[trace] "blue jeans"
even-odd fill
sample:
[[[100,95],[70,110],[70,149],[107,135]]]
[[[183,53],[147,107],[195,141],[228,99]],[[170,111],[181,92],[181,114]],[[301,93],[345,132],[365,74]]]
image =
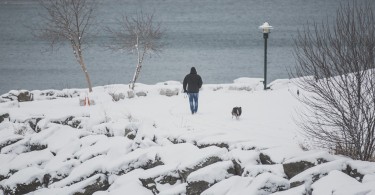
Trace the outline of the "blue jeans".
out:
[[[188,93],[189,99],[190,107],[192,114],[196,113],[198,109],[198,99],[199,93]]]

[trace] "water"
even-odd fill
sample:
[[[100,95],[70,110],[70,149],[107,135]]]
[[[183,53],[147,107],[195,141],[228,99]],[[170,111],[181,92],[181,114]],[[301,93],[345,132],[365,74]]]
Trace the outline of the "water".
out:
[[[113,26],[115,19],[123,13],[133,13],[141,8],[145,12],[155,11],[158,21],[162,22],[166,32],[166,40],[168,44],[162,54],[145,60],[141,74],[137,82],[149,84],[171,80],[181,81],[189,71],[191,66],[195,66],[204,83],[229,83],[240,77],[263,77],[264,41],[262,35],[258,27],[267,21],[274,27],[268,39],[268,81],[283,78],[288,78],[288,68],[294,66],[295,62],[293,55],[293,38],[297,35],[297,31],[308,21],[319,21],[334,17],[335,11],[341,2],[346,2],[350,0],[238,0],[234,1],[226,0],[134,0],[130,1],[118,0],[101,0],[97,11],[98,19],[103,22],[103,26]],[[69,45],[64,45],[54,52],[44,52],[49,44],[33,37],[29,29],[24,26],[38,22],[37,14],[41,9],[35,0],[0,0],[0,95],[12,89],[45,89],[82,88],[87,86],[83,73],[74,58]],[[97,38],[83,54],[94,86],[119,83],[128,84],[133,75],[135,68],[135,56],[125,53],[109,51],[99,45],[107,40],[108,34],[99,30]]]

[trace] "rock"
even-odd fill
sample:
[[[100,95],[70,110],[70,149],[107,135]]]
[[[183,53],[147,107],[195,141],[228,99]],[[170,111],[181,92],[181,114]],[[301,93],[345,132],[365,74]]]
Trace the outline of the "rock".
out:
[[[203,161],[202,162],[198,162],[195,166],[191,167],[187,167],[182,169],[184,170],[179,170],[179,173],[183,181],[186,181],[189,174],[197,170],[207,166],[213,164],[217,162],[222,161],[221,158],[220,158],[216,156],[212,156],[210,157],[209,157]]]
[[[20,92],[17,97],[18,101],[20,102],[33,101],[33,94],[28,91],[24,90],[20,91]]]
[[[287,176],[289,179],[302,172],[316,165],[313,164],[313,163],[305,161],[299,161],[301,162],[297,162],[291,163],[283,164],[284,171]]]
[[[0,185],[0,189],[3,189],[5,195],[6,194],[26,194],[35,190],[43,186],[42,181],[39,180],[39,178],[43,178],[44,172],[42,169],[35,167],[29,167],[20,170],[11,175],[8,179],[2,181]]]
[[[137,134],[138,128],[135,124],[132,123],[130,124],[129,125],[125,127],[125,137],[130,138],[128,139],[134,140],[134,138],[135,138]]]
[[[169,184],[171,186],[176,185],[177,181],[181,180],[181,179],[178,174],[174,167],[166,166],[159,166],[154,168],[153,168],[151,172],[147,176],[146,178],[140,177],[139,179],[144,187],[148,189],[154,193],[152,194],[158,194],[161,192],[160,191],[157,187],[165,184]]]
[[[181,180],[181,178],[179,177],[177,172],[176,171],[172,172],[173,173],[167,175],[163,175],[158,178],[157,177],[158,183],[162,184],[166,184],[175,185],[178,180]]]
[[[174,96],[179,94],[179,90],[177,88],[175,89],[161,89],[160,91],[160,95],[164,95],[169,97]]]
[[[239,163],[236,162],[238,161],[232,160],[234,167],[233,166],[234,170],[234,175],[242,176],[241,175],[243,174],[244,170]]]
[[[15,143],[23,139],[23,136],[16,135],[12,137],[10,137],[7,139],[0,142],[0,150],[1,152],[2,148],[6,147]]]
[[[0,123],[1,123],[7,118],[9,118],[9,114],[7,113],[0,115]]]
[[[125,94],[121,92],[117,93],[118,92],[109,92],[108,94],[112,97],[112,101],[116,102],[121,100],[125,99]]]
[[[352,177],[356,179],[360,182],[362,182],[364,175],[360,173],[359,173],[357,169],[354,169],[349,165],[348,164],[345,170],[343,170],[343,172]]]
[[[37,133],[41,131],[40,127],[37,126],[38,122],[44,118],[32,118],[27,120],[26,119],[25,123],[29,124],[30,128]]]
[[[12,189],[8,187],[3,188],[5,194],[26,194],[33,191],[37,190],[38,188],[42,186],[42,185],[38,179],[36,179],[31,182],[27,184],[17,184],[15,189]]]
[[[158,189],[156,188],[156,184],[154,180],[155,179],[149,178],[145,179],[139,178],[139,179],[144,187],[152,191],[153,194],[158,194],[160,193]]]
[[[320,179],[311,185],[311,190],[313,194],[318,194],[316,195],[325,194],[336,194],[335,192],[340,189],[347,186],[351,186],[352,187],[362,184],[355,179],[338,170],[333,170],[326,176]],[[344,193],[346,194],[358,194],[354,193]],[[363,194],[367,194],[368,191],[367,192]],[[358,193],[359,195],[363,193]]]
[[[98,191],[104,191],[108,189],[110,185],[109,184],[107,176],[103,174],[98,174],[96,175],[95,175],[90,178],[89,177],[89,182],[88,184],[84,184],[87,185],[82,189],[85,191],[81,192],[75,192],[74,195],[90,195]],[[88,183],[85,181],[81,183]]]
[[[34,143],[35,144],[30,144],[29,147],[30,147],[30,151],[38,151],[43,150],[47,148],[47,145],[36,144]]]
[[[288,178],[290,179],[296,175],[310,168],[324,163],[333,161],[338,158],[325,151],[312,151],[314,150],[310,151],[304,152],[296,157],[291,158],[285,161],[283,164],[284,171]]]
[[[82,128],[80,127],[81,121],[77,119],[76,120],[74,116],[70,116],[68,117],[53,121],[51,121],[51,123],[55,123],[58,124],[71,126],[73,128]]]
[[[155,156],[154,157],[150,156],[144,156],[142,155],[138,157],[133,157],[135,158],[131,160],[127,160],[127,161],[126,165],[116,168],[115,169],[110,171],[110,172],[115,174],[118,175],[122,175],[132,171],[140,168],[145,170],[153,168],[164,164],[159,156],[155,154]]]
[[[144,97],[148,95],[146,94],[148,93],[141,91],[137,92],[136,94],[138,97],[143,96]]]
[[[254,179],[251,185],[252,193],[249,194],[270,194],[275,192],[282,191],[286,190],[290,188],[290,185],[288,180],[279,176],[274,175],[270,173],[262,173]]]
[[[135,97],[134,91],[132,90],[128,90],[130,91],[127,91],[128,98],[130,99]]]
[[[196,146],[199,148],[203,148],[211,146],[217,146],[217,147],[229,149],[229,145],[226,143],[213,143],[211,144],[201,144]]]
[[[221,161],[223,162],[218,162],[197,170],[197,171],[193,172],[188,176],[187,181],[186,194],[189,195],[198,195],[216,183],[235,175],[235,171],[234,166],[232,161]]]
[[[141,168],[145,170],[153,168],[160,165],[164,165],[164,164],[161,160],[161,158],[157,155],[156,155],[154,160],[150,160],[146,162],[148,163],[139,166],[139,168]]]
[[[262,153],[260,153],[259,157],[261,164],[275,164],[268,155],[266,155]]]
[[[201,193],[202,192],[210,187],[210,184],[208,182],[204,181],[197,181],[189,183],[188,184],[186,188],[186,195],[200,195]]]
[[[250,165],[245,167],[242,176],[246,177],[250,177],[254,178],[264,173],[270,173],[274,175],[276,175],[283,178],[287,178],[287,177],[284,172],[283,166],[280,164],[275,164],[273,165]]]
[[[325,176],[331,171],[334,170],[341,170],[346,163],[346,160],[336,160],[329,162],[320,164],[310,168],[298,174],[291,178],[289,182],[291,187],[295,187],[304,184],[305,182],[312,183]]]
[[[230,85],[228,89],[230,90],[241,91],[245,90],[243,91],[252,91],[252,87],[250,86],[243,86],[231,85],[231,87]]]

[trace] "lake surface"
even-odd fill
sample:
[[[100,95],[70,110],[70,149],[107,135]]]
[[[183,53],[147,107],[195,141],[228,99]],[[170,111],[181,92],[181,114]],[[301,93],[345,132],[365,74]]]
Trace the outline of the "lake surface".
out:
[[[268,39],[268,82],[278,79],[289,78],[287,69],[295,65],[293,54],[293,39],[307,21],[320,21],[334,17],[339,4],[350,0],[189,0],[134,0],[130,1],[118,0],[103,0],[98,3],[97,17],[103,26],[114,26],[115,19],[123,14],[132,14],[142,9],[145,13],[154,11],[156,16],[166,31],[166,39],[167,45],[161,54],[145,60],[141,74],[137,82],[149,84],[171,80],[182,81],[184,77],[190,70],[190,66],[195,66],[204,83],[231,83],[235,79],[241,77],[263,77],[264,39],[258,27],[267,21],[274,27]],[[38,22],[38,13],[41,9],[36,0],[0,0],[0,95],[12,89],[48,89],[83,88],[87,86],[82,70],[75,60],[69,45],[64,45],[54,52],[45,52],[49,44],[33,37],[30,31],[26,26]],[[132,77],[135,69],[135,56],[127,53],[109,51],[101,46],[109,38],[105,31],[98,31],[98,37],[84,52],[84,56],[92,82],[94,86],[110,84],[128,84]]]

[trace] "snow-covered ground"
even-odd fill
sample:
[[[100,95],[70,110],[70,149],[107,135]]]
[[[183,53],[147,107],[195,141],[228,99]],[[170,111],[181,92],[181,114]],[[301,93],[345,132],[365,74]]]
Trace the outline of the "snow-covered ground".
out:
[[[270,84],[271,90],[264,91],[261,79],[239,78],[231,84],[214,84],[204,85],[199,95],[199,108],[197,114],[191,116],[187,96],[181,92],[182,87],[180,82],[169,81],[152,85],[137,84],[134,97],[130,99],[127,85],[111,85],[94,88],[94,93],[90,95],[90,99],[95,101],[95,105],[87,106],[79,106],[85,90],[79,89],[32,91],[34,101],[19,102],[13,101],[21,91],[13,91],[0,97],[0,194],[93,194],[97,195],[122,194],[169,194],[203,194],[207,195],[276,194],[300,195],[310,193],[319,195],[330,194],[375,194],[375,163],[355,161],[345,157],[330,154],[326,151],[310,148],[309,152],[302,149],[310,146],[308,140],[300,135],[299,129],[295,122],[298,118],[296,111],[302,107],[296,94],[297,89],[288,79],[275,81]],[[231,111],[234,106],[242,106],[242,116],[238,119],[232,118]]]

